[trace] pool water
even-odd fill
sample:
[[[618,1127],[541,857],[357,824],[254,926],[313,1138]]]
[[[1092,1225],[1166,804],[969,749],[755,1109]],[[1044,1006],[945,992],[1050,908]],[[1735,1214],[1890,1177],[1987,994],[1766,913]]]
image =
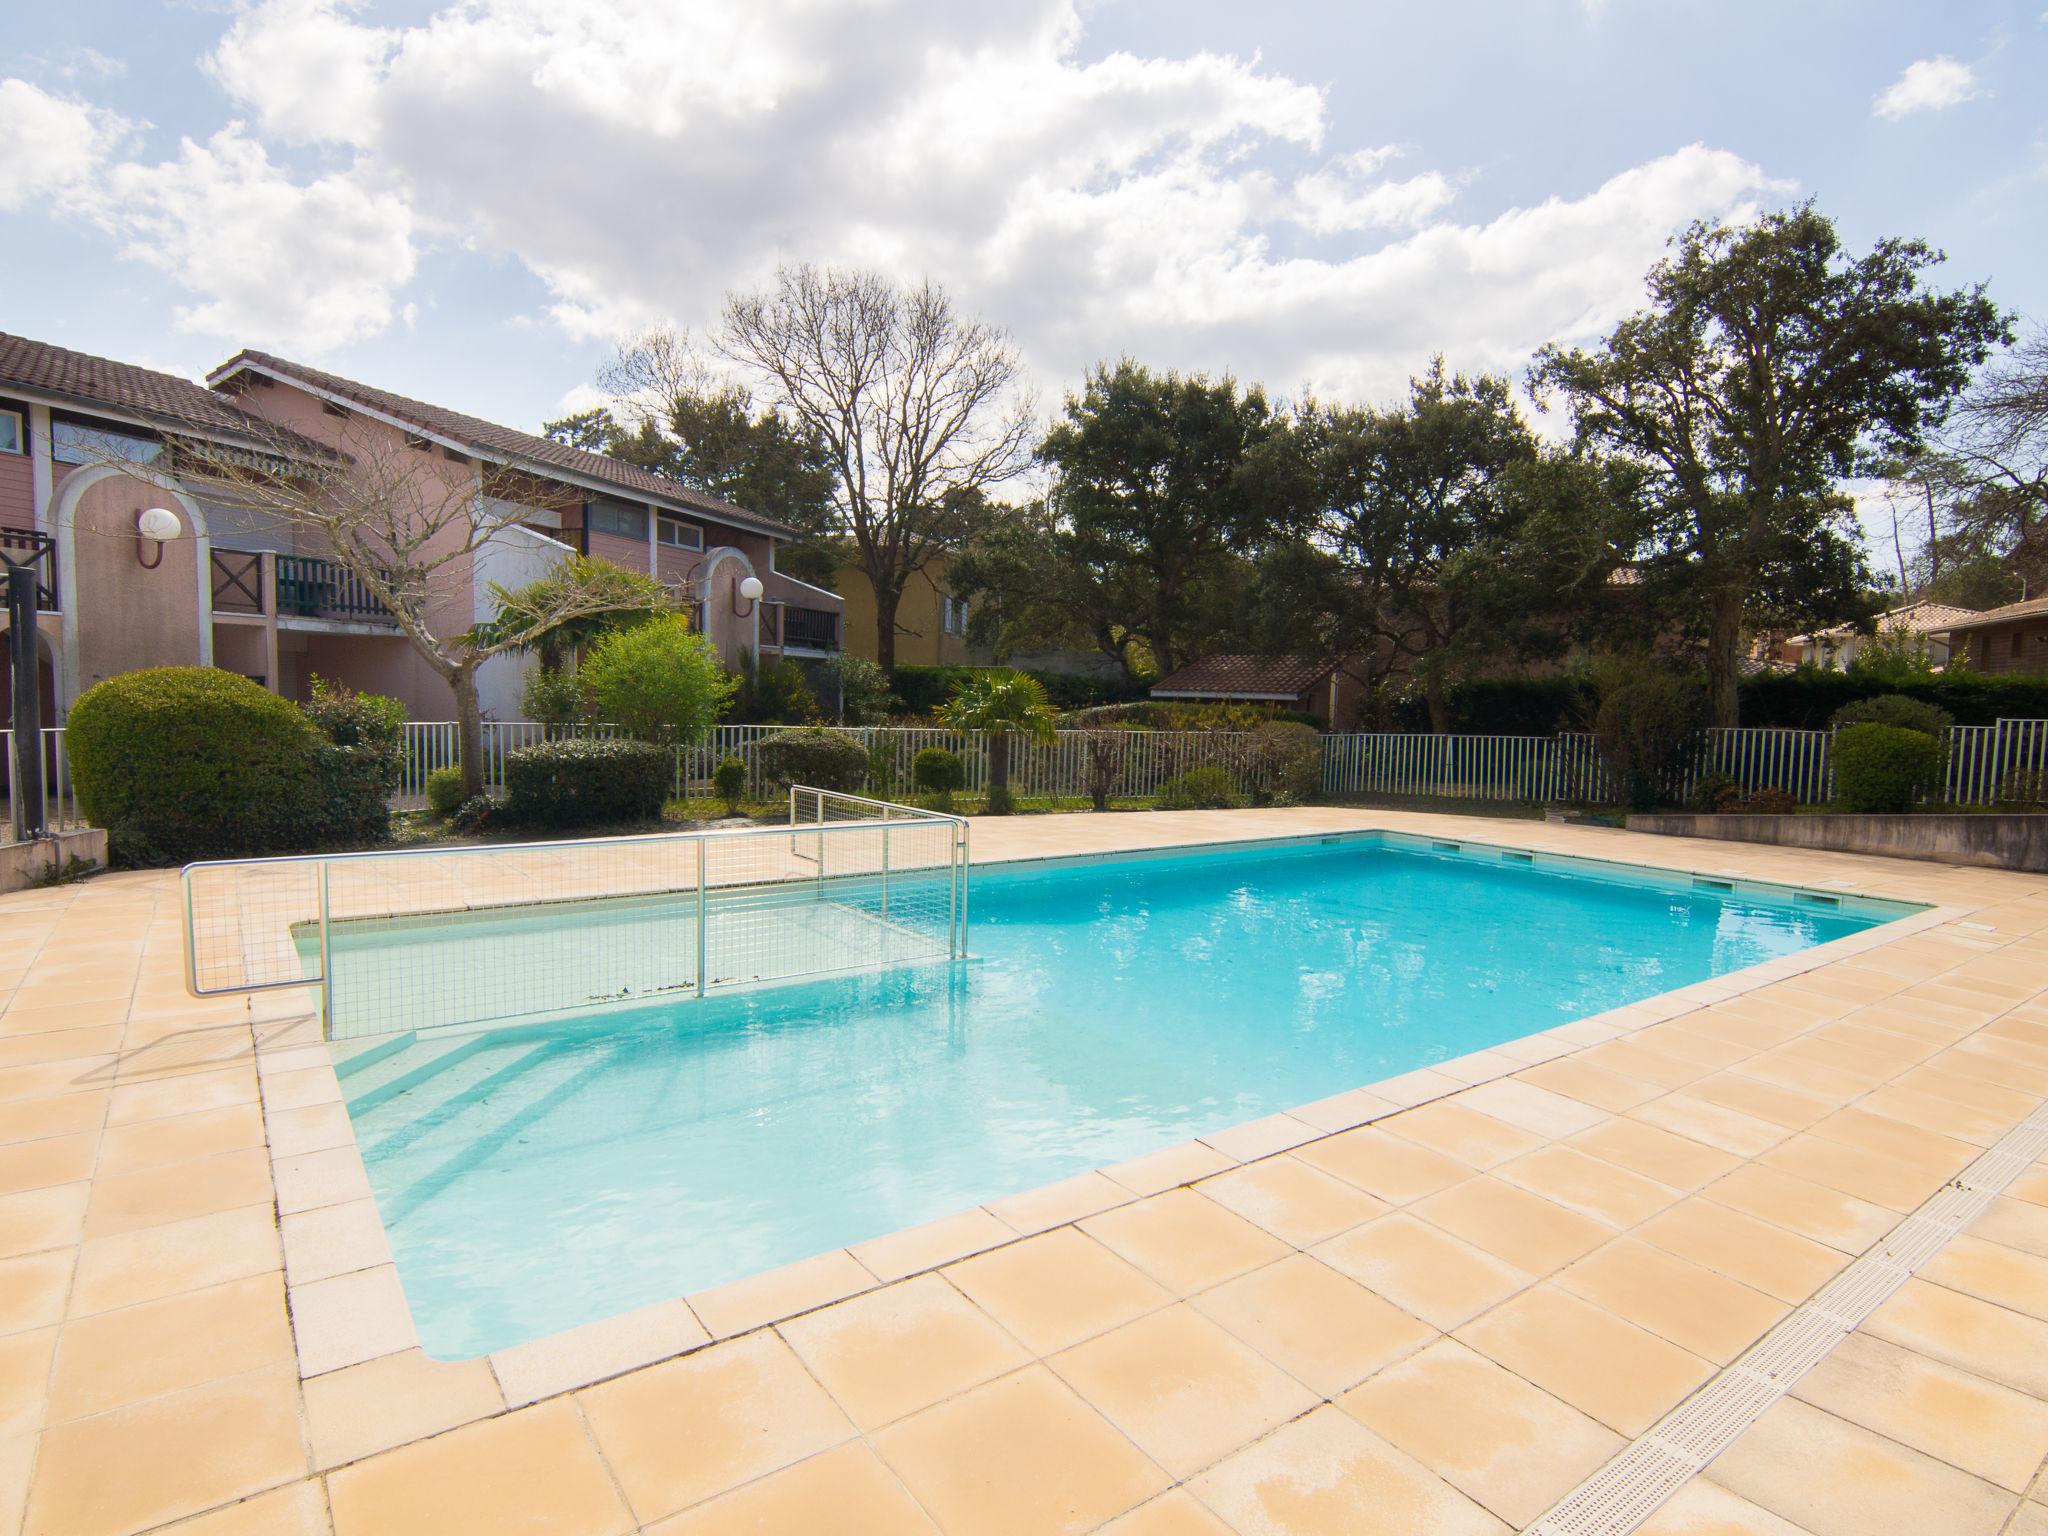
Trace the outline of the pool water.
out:
[[[758,1272],[1852,933],[1906,909],[1775,893],[1695,889],[1690,880],[1609,866],[1357,838],[1299,845],[977,869],[972,883],[971,961],[863,974],[529,1027],[399,1038],[342,1060],[343,1089],[423,1345],[436,1358],[465,1358]]]

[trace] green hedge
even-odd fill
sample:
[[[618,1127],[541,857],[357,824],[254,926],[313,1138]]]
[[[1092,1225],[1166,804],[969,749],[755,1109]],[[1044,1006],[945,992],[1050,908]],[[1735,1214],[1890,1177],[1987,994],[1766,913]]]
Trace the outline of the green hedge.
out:
[[[1156,805],[1161,810],[1232,808],[1242,804],[1229,771],[1218,766],[1199,766],[1165,781],[1157,792]]]
[[[952,665],[940,666],[898,665],[891,678],[891,689],[906,714],[931,715],[952,699],[960,684],[980,673],[995,669]],[[1061,673],[1035,671],[1026,673],[1044,685],[1050,704],[1057,710],[1065,711],[1146,698],[1148,683],[1107,680]]]
[[[1925,732],[1888,724],[1868,723],[1846,727],[1836,735],[1833,746],[1833,769],[1836,800],[1843,810],[1860,813],[1899,814],[1912,811],[1922,799],[1940,790],[1947,761],[1941,740]]]
[[[73,704],[67,722],[67,749],[81,814],[108,832],[110,859],[127,865],[153,865],[292,851],[309,841],[308,809],[325,803],[323,776],[315,767],[321,737],[297,706],[243,677],[210,667],[167,667],[124,673],[92,687]]]
[[[818,726],[800,726],[777,731],[761,739],[758,750],[761,769],[767,778],[783,787],[798,784],[827,790],[859,794],[867,782],[869,766],[868,752],[858,739],[842,731]]]
[[[506,815],[513,820],[536,827],[563,828],[632,823],[657,819],[674,784],[675,754],[652,744],[628,739],[572,738],[540,743],[508,753],[505,761]]]

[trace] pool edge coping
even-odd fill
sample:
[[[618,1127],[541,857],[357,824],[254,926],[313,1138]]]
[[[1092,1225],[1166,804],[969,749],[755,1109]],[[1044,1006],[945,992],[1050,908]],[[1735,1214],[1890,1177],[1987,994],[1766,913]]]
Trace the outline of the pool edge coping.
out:
[[[461,1361],[426,1357],[400,1283],[380,1212],[372,1230],[329,1234],[322,1245],[331,1258],[320,1274],[294,1277],[292,1234],[315,1211],[375,1199],[351,1121],[345,1143],[280,1152],[273,1115],[345,1101],[325,1040],[304,987],[252,995],[250,1016],[261,1110],[273,1180],[296,1367],[302,1383],[386,1357],[412,1353],[452,1370],[487,1362],[506,1412],[667,1361],[1093,1216],[1472,1089],[1968,916],[1985,905],[1875,899],[1922,908],[1819,945],[1284,1110],[870,1239]],[[1386,832],[1427,839],[1384,824],[1353,829],[1168,843],[1101,854],[1036,854],[975,860],[988,865],[1131,858],[1215,849],[1289,845]],[[1566,859],[1721,878],[1733,872],[1681,862],[1694,840],[1675,840],[1669,863],[1550,852],[1474,837],[1460,841]],[[338,1185],[358,1191],[342,1199],[298,1204],[307,1187]],[[1025,1219],[1020,1208],[1061,1191],[1075,1202]],[[746,1305],[750,1290],[786,1298]],[[1787,882],[1737,875],[1756,884],[1798,889]],[[1146,1178],[1141,1163],[1175,1169]],[[1845,891],[1851,883],[1836,881],[1809,886]]]

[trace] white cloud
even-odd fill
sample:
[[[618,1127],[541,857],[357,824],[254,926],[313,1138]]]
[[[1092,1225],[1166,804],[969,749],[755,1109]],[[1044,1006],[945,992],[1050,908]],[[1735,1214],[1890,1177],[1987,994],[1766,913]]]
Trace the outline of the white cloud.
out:
[[[118,115],[71,98],[55,96],[21,79],[0,79],[0,143],[8,147],[0,159],[0,211],[17,211],[42,198],[60,205],[88,181],[98,163],[129,133],[130,125]]]
[[[1331,144],[1323,91],[1239,57],[1088,55],[1079,0],[968,7],[937,0],[457,0],[410,27],[372,26],[345,0],[255,0],[229,26],[209,65],[247,118],[163,164],[113,167],[97,218],[197,296],[184,322],[252,342],[327,347],[394,323],[422,241],[464,252],[463,261],[514,258],[548,287],[550,320],[573,335],[611,335],[660,318],[704,329],[727,289],[761,280],[781,261],[857,262],[940,279],[967,305],[1012,327],[1043,377],[1063,383],[1096,358],[1128,351],[1167,366],[1232,370],[1275,385],[1387,393],[1438,349],[1457,366],[1512,368],[1544,340],[1589,338],[1642,300],[1642,274],[1672,231],[1694,217],[1744,216],[1784,186],[1729,152],[1692,145],[1536,205],[1452,218],[1485,185],[1457,166],[1388,174],[1396,149]],[[295,180],[277,160],[281,144],[324,162],[324,174]]]
[[[1911,63],[1898,80],[1874,98],[1873,113],[1892,121],[1918,112],[1943,110],[1971,100],[1978,95],[1978,83],[1972,67],[1945,55]]]

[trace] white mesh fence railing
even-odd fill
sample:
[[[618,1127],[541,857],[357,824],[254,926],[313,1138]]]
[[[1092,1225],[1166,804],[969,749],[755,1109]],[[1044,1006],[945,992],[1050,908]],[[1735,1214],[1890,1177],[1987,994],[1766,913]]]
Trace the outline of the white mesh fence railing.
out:
[[[947,960],[965,956],[966,824],[911,808],[883,806],[876,815],[836,816],[808,825],[512,845],[208,862],[186,867],[183,883],[188,988],[197,996],[312,984],[321,988],[327,1033],[333,1038],[529,1021],[581,1012],[715,995],[722,990],[895,965]]]

